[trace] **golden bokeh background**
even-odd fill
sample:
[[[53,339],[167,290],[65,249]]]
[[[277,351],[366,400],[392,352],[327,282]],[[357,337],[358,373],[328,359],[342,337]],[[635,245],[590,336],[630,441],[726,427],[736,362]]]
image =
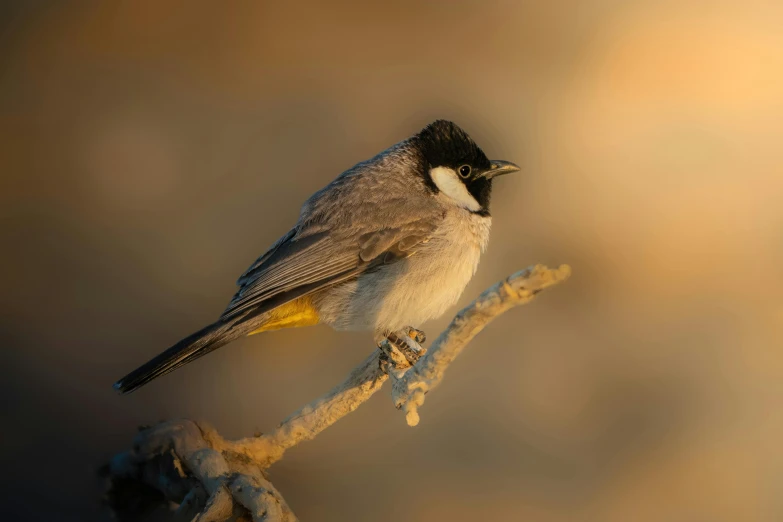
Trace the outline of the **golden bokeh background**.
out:
[[[0,306],[3,511],[16,520],[106,520],[95,470],[115,452],[128,448],[137,425],[180,416],[208,420],[230,438],[265,430],[342,379],[372,348],[369,333],[335,333],[326,327],[274,332],[233,344],[125,398],[109,388],[115,379],[217,316],[231,297],[236,276],[295,221],[300,203],[343,170],[415,132],[434,118],[451,118],[470,132],[490,156],[518,162],[525,170],[495,184],[493,238],[463,304],[499,278],[533,263],[572,264],[573,279],[495,321],[452,366],[443,385],[428,397],[419,427],[409,428],[384,390],[351,415],[271,468],[271,478],[303,521],[481,520],[592,521],[770,521],[783,519],[783,94],[783,4],[775,2],[589,0],[560,2],[158,2],[5,2],[0,10]],[[448,322],[445,318],[423,326],[432,338]]]

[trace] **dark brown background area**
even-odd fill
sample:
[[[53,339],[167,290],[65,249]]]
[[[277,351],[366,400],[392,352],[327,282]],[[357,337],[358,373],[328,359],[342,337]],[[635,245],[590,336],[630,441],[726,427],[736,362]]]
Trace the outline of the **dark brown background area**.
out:
[[[218,315],[230,298],[236,276],[295,221],[300,203],[339,172],[413,133],[434,118],[451,118],[467,129],[491,156],[518,162],[525,170],[496,183],[493,238],[463,305],[495,280],[535,262],[572,264],[575,274],[567,284],[494,322],[453,366],[442,386],[428,397],[419,427],[408,428],[385,391],[314,441],[297,447],[272,469],[272,478],[302,520],[767,521],[783,519],[782,409],[783,387],[783,167],[783,9],[779,2],[657,2],[593,0],[564,2],[289,2],[4,2],[0,12],[0,396],[3,400],[0,495],[7,520],[105,520],[95,470],[114,453],[128,447],[137,425],[175,417],[206,419],[231,438],[262,432],[336,383],[373,348],[367,333],[336,333],[324,327],[270,333],[231,345],[127,397],[116,396],[109,385],[118,377]],[[446,318],[423,326],[433,336],[446,324]]]

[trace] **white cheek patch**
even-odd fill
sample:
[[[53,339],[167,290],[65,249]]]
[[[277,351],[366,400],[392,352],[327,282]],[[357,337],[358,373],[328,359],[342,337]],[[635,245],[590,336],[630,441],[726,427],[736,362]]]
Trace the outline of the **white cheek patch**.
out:
[[[430,170],[430,177],[441,192],[453,200],[459,206],[472,211],[477,211],[481,209],[480,205],[467,189],[454,170],[444,167],[438,167]]]

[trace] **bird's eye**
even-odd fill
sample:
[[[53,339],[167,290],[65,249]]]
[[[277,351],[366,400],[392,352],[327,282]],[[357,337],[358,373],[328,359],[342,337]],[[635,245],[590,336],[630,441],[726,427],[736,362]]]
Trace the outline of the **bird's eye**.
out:
[[[458,171],[460,176],[464,178],[466,178],[470,175],[471,171],[471,167],[468,165],[464,165],[460,167]]]

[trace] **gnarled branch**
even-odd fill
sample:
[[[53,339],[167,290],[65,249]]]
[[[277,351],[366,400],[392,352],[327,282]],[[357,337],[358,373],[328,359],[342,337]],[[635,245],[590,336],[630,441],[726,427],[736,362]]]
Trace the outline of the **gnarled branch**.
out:
[[[117,455],[106,469],[112,482],[108,494],[109,503],[120,520],[130,520],[142,515],[141,510],[159,505],[166,501],[177,505],[175,512],[179,519],[216,522],[235,520],[290,522],[297,520],[281,495],[267,479],[264,470],[281,458],[286,450],[305,440],[309,440],[365,402],[391,376],[393,381],[392,396],[395,406],[405,412],[408,424],[412,426],[419,423],[418,408],[423,404],[425,394],[440,383],[447,367],[465,347],[491,320],[513,307],[530,302],[537,293],[568,278],[571,270],[566,264],[554,270],[538,265],[516,273],[488,289],[459,313],[423,356],[411,367],[402,356],[388,361],[378,349],[351,372],[345,380],[324,396],[305,406],[282,422],[274,432],[265,435],[233,441],[226,440],[206,424],[185,420],[168,421],[141,431],[136,437],[132,451]]]

